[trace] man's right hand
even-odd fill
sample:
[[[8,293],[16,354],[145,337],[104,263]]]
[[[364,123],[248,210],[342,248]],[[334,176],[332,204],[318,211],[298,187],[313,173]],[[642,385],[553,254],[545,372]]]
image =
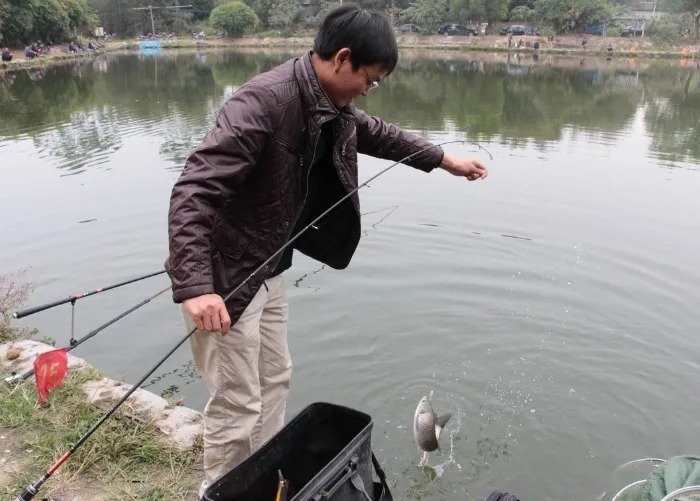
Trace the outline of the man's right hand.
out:
[[[183,305],[190,317],[196,325],[198,330],[203,331],[221,331],[222,335],[226,335],[229,332],[231,321],[223,299],[217,294],[207,294],[183,301]]]

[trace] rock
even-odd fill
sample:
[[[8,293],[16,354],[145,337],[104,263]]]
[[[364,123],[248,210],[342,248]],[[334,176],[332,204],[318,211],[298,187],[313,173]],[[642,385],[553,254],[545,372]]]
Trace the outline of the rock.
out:
[[[22,352],[22,350],[18,348],[11,348],[7,350],[6,355],[7,360],[13,360],[18,359]]]

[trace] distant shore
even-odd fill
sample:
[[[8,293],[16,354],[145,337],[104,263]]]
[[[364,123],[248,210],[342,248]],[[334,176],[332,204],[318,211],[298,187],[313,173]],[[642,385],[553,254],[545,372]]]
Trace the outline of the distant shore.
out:
[[[448,37],[433,35],[411,35],[397,35],[397,41],[400,49],[441,50],[525,53],[534,53],[533,44],[538,41],[540,45],[539,54],[557,54],[577,56],[660,58],[673,59],[693,59],[700,58],[700,43],[662,43],[646,38],[634,38],[587,36],[586,50],[582,50],[583,35],[556,36],[551,42],[545,36],[531,36],[513,37],[512,47],[508,48],[506,36],[490,35],[471,37]],[[313,44],[313,36],[267,36],[257,35],[234,39],[218,38],[195,40],[190,38],[168,39],[162,41],[162,49],[204,49],[267,48],[271,49],[310,48]],[[78,54],[69,53],[63,45],[53,47],[50,53],[33,59],[25,58],[23,49],[13,50],[13,61],[0,63],[0,71],[38,67],[61,63],[83,58],[96,57],[103,53],[130,52],[139,50],[140,40],[131,39],[106,42],[104,49],[97,52],[90,51]],[[521,40],[525,46],[518,48],[514,46]],[[608,44],[612,44],[612,52],[607,52]]]

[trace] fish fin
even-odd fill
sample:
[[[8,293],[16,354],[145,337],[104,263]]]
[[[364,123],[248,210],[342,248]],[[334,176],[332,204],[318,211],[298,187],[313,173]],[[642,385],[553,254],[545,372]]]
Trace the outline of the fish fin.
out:
[[[439,444],[439,439],[442,431],[444,427],[451,417],[451,413],[447,413],[441,416],[436,417],[435,429],[435,433],[437,444],[437,449],[441,452]]]
[[[451,417],[451,413],[446,413],[436,418],[436,426],[439,426],[441,429],[444,428],[447,423]]]

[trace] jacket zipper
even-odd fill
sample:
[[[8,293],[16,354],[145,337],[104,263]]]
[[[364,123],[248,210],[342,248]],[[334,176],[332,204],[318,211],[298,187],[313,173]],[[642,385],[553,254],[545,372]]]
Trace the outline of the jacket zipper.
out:
[[[294,224],[291,227],[290,232],[293,231],[297,224],[299,218],[302,212],[308,196],[309,179],[310,177],[312,167],[313,168],[319,137],[320,139],[321,132],[320,127],[314,145],[309,171],[306,177],[306,188],[303,201],[300,209],[298,214],[295,218]],[[302,158],[302,168],[303,166],[303,156]],[[321,119],[321,123],[323,123],[323,119]]]

